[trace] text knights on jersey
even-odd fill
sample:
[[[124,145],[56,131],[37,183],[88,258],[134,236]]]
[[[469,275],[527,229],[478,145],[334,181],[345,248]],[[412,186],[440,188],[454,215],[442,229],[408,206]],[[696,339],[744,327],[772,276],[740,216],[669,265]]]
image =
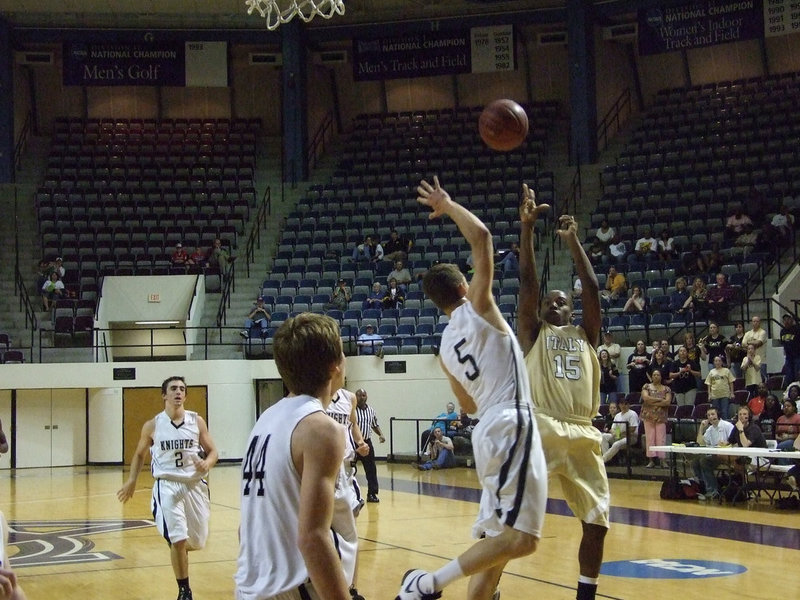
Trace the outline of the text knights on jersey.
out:
[[[162,451],[187,449],[195,447],[195,440],[189,439],[176,439],[174,440],[164,440],[160,442],[160,448]]]

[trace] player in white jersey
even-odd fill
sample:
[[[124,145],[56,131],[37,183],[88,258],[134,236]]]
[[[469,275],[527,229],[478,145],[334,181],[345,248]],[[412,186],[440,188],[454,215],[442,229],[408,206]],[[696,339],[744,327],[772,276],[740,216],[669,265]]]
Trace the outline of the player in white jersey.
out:
[[[559,218],[557,233],[568,247],[582,285],[582,321],[580,325],[572,324],[573,310],[571,295],[557,289],[548,292],[540,304],[538,276],[535,265],[533,229],[538,216],[550,210],[548,204],[536,205],[534,192],[524,184],[520,209],[521,226],[520,253],[520,289],[518,307],[518,335],[530,376],[535,412],[550,475],[559,479],[568,506],[581,521],[582,537],[578,553],[579,570],[577,600],[590,600],[595,598],[605,539],[609,524],[610,493],[601,451],[601,434],[591,421],[599,407],[600,368],[596,352],[602,323],[598,281],[579,239],[577,223],[572,216],[564,215]]]
[[[151,455],[151,470],[155,480],[152,492],[151,507],[158,530],[170,546],[171,562],[179,589],[178,600],[192,600],[192,593],[189,581],[188,551],[202,549],[207,539],[210,504],[208,485],[205,478],[218,459],[218,452],[204,420],[195,412],[186,410],[184,406],[186,399],[186,383],[182,376],[173,376],[162,382],[161,391],[165,406],[164,411],[145,423],[131,463],[129,478],[117,494],[120,501],[125,502],[133,496],[137,478],[149,451]]]
[[[26,596],[18,582],[15,572],[11,569],[7,554],[8,526],[4,514],[0,511],[0,600],[26,600]]]
[[[356,399],[353,393],[344,388],[339,388],[333,395],[331,400],[326,409],[327,414],[336,422],[340,424],[344,432],[345,448],[343,460],[343,468],[336,489],[336,497],[344,499],[354,516],[358,516],[365,503],[356,477],[355,458],[356,454],[363,456],[369,453],[369,448],[364,440],[363,435],[356,421]],[[350,593],[353,600],[365,600],[358,592],[356,584],[357,572],[357,560],[356,567],[351,583]],[[357,545],[357,532],[355,528],[351,531],[344,531],[340,532],[349,543]]]
[[[339,533],[344,528],[355,529],[354,516],[348,504],[335,496],[335,486],[340,476],[345,446],[340,427],[325,412],[333,393],[344,382],[345,362],[338,324],[332,319],[322,315],[304,313],[286,321],[277,331],[274,340],[274,355],[277,367],[289,394],[262,414],[251,432],[242,469],[240,547],[235,578],[237,600],[350,600],[348,586],[355,564],[355,548],[349,546]]]
[[[471,247],[474,272],[470,285],[455,264],[434,265],[424,276],[423,288],[427,296],[451,318],[441,340],[440,361],[462,408],[480,419],[472,434],[476,471],[483,488],[478,517],[473,530],[474,537],[486,536],[457,558],[433,573],[415,569],[406,573],[397,598],[401,600],[418,600],[438,597],[445,586],[463,576],[471,576],[467,598],[474,600],[491,598],[507,561],[533,553],[540,539],[547,495],[546,468],[532,408],[528,381],[517,340],[497,307],[492,294],[493,252],[491,233],[477,217],[453,201],[434,178],[433,186],[424,180],[418,189],[418,201],[432,209],[432,217],[447,215],[452,218]]]

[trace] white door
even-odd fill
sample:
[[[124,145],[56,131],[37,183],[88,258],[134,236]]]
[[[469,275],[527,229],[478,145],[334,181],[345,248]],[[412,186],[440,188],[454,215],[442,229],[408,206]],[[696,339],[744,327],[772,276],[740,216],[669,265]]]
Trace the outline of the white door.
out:
[[[86,463],[86,403],[84,390],[63,390],[35,389],[33,390],[18,390],[16,403],[17,413],[16,423],[17,427],[16,436],[17,441],[16,464],[17,468],[36,467],[66,466]]]

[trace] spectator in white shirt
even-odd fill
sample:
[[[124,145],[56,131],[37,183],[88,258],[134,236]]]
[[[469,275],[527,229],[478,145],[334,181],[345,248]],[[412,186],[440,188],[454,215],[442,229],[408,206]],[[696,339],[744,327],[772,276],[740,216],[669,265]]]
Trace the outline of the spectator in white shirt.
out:
[[[638,415],[632,410],[630,410],[629,401],[625,398],[621,398],[618,403],[621,411],[615,415],[610,432],[602,434],[601,448],[603,460],[606,464],[625,446],[632,445],[636,443],[638,439],[639,421]]]

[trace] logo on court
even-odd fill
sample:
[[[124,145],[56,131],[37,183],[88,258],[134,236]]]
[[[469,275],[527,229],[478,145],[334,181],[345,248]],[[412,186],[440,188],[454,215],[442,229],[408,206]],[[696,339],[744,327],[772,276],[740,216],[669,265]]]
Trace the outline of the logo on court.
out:
[[[714,561],[682,559],[641,559],[637,560],[618,561],[603,563],[601,570],[602,574],[611,576],[646,579],[693,579],[730,576],[746,572],[747,568],[740,564]]]
[[[9,544],[18,547],[18,553],[9,559],[13,568],[99,562],[123,558],[111,552],[94,551],[95,542],[88,538],[99,534],[154,527],[153,520],[63,520],[59,521],[9,521]]]

